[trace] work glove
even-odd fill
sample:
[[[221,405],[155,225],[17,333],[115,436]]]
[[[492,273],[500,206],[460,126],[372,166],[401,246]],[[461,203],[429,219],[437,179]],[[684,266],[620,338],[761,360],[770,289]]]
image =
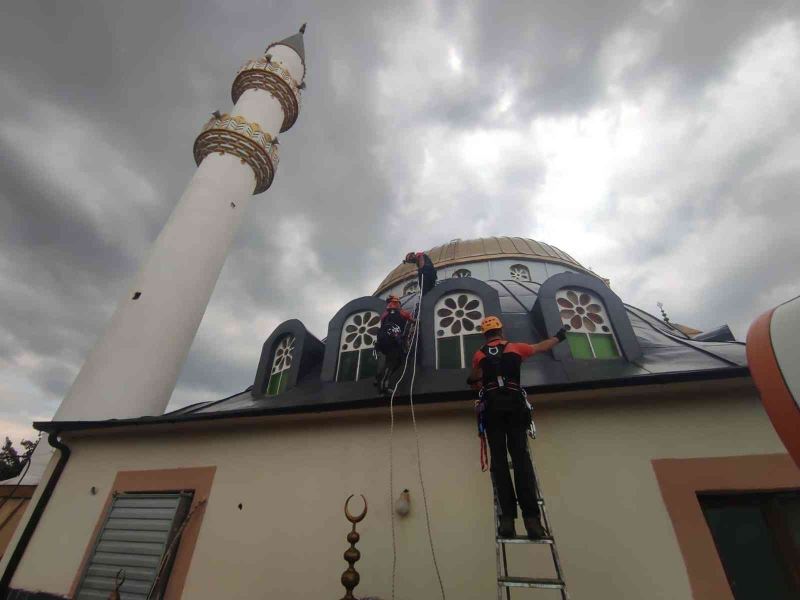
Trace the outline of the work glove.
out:
[[[560,342],[564,341],[566,338],[566,329],[562,326],[557,332],[554,337],[556,337],[559,341]]]

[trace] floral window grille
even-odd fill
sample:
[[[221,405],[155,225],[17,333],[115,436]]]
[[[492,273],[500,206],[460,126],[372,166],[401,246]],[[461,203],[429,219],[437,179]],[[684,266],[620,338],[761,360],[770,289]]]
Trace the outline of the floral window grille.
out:
[[[354,381],[374,376],[377,371],[377,363],[374,348],[380,326],[380,316],[378,312],[372,311],[363,311],[349,315],[342,328],[336,381]]]
[[[285,390],[288,382],[289,372],[292,362],[296,338],[292,335],[286,335],[281,338],[276,347],[274,352],[271,373],[268,383],[266,395],[271,396],[279,394]]]
[[[478,295],[465,292],[457,292],[440,298],[434,308],[436,328],[436,362],[437,368],[464,368],[470,365],[472,356],[484,343],[484,338],[480,330],[480,323],[485,313],[482,301]]]
[[[403,289],[403,296],[419,292],[419,283],[417,280],[413,280],[405,285]]]
[[[520,264],[515,264],[510,267],[510,279],[517,281],[524,281],[528,282],[531,281],[531,276],[528,267]]]
[[[452,278],[460,278],[471,277],[471,273],[472,272],[467,269],[458,269],[452,274]]]
[[[611,359],[620,357],[619,345],[616,339],[606,310],[601,300],[595,295],[584,290],[576,289],[562,289],[555,294],[560,313],[561,321],[567,332],[567,340],[573,357],[577,359]]]

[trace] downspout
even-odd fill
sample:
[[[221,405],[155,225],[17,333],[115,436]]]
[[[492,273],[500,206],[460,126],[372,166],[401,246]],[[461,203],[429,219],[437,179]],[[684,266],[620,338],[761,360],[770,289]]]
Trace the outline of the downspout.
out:
[[[65,444],[58,440],[58,432],[51,432],[48,437],[48,443],[54,448],[60,451],[60,457],[35,506],[15,547],[0,581],[0,598],[7,598],[11,581],[48,503],[70,456],[71,451]]]

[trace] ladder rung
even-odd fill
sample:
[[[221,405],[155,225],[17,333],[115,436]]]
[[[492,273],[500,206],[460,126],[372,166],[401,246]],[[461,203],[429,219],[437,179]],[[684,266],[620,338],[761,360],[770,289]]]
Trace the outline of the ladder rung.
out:
[[[496,538],[497,543],[510,544],[553,544],[553,537],[548,537],[537,539],[530,539],[524,536],[516,536],[512,538]]]
[[[532,578],[503,576],[498,578],[498,584],[507,587],[533,588],[554,589],[564,589],[564,583],[561,579],[541,578]]]

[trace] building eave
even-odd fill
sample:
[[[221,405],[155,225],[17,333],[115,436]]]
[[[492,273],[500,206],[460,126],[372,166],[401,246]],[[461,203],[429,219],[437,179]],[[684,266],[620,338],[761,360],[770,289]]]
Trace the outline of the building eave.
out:
[[[385,407],[388,400],[381,395],[373,398],[303,405],[273,406],[207,413],[172,414],[128,419],[114,419],[102,421],[54,421],[34,422],[33,426],[36,430],[49,433],[55,432],[62,433],[78,431],[86,432],[120,428],[136,428],[166,425],[197,423],[227,419],[310,414]],[[587,390],[708,381],[751,377],[748,367],[726,367],[724,368],[651,374],[624,378],[569,382],[526,387],[527,393],[537,395],[566,393]],[[459,390],[415,395],[414,402],[419,405],[463,401],[469,390]],[[395,405],[409,405],[409,399],[406,395],[395,397]]]

